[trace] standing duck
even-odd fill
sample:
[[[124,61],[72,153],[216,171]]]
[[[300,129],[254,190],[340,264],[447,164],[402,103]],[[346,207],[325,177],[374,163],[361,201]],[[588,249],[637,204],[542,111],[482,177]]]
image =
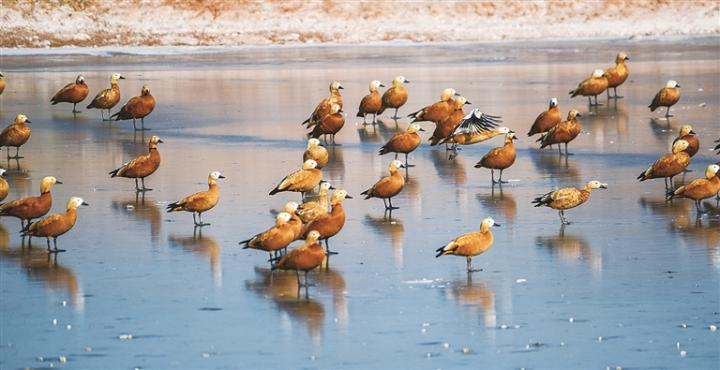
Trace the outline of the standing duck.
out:
[[[120,93],[120,89],[117,83],[119,79],[125,79],[122,75],[118,73],[111,74],[110,81],[111,87],[98,93],[91,103],[85,108],[88,109],[96,108],[101,110],[101,116],[103,121],[105,121],[103,109],[107,109],[109,117],[108,120],[110,120],[110,110],[119,102],[121,97]]]
[[[150,191],[153,189],[145,188],[144,179],[154,173],[160,167],[161,158],[157,146],[158,143],[163,143],[159,136],[155,135],[151,137],[148,147],[150,152],[146,155],[140,156],[125,164],[119,168],[110,172],[111,178],[117,177],[134,178],[136,184],[135,191],[140,192]],[[142,189],[138,185],[138,179],[141,179],[142,185]]]
[[[142,87],[140,96],[136,96],[130,99],[126,104],[121,107],[120,110],[109,118],[115,118],[116,121],[132,119],[135,132],[138,131],[136,124],[136,119],[141,119],[141,130],[149,130],[144,127],[144,118],[150,114],[154,110],[156,102],[153,96],[151,95],[149,85],[145,84]]]
[[[81,102],[86,98],[89,93],[89,89],[84,79],[83,75],[78,75],[74,83],[70,83],[57,92],[51,99],[52,106],[62,102],[73,103],[73,108],[72,113],[81,113],[76,108],[77,103]]]
[[[66,213],[62,214],[52,214],[36,222],[29,223],[27,227],[22,232],[24,236],[47,237],[47,248],[49,253],[55,253],[64,252],[64,250],[59,250],[57,246],[57,238],[72,229],[77,219],[77,208],[81,206],[88,206],[81,197],[71,197],[66,206]],[[50,247],[50,240],[52,237],[54,245],[54,251]]]
[[[483,253],[490,249],[494,241],[493,235],[491,231],[491,227],[497,227],[502,225],[495,222],[490,216],[481,221],[480,226],[480,231],[468,233],[457,237],[446,245],[437,249],[437,253],[436,258],[445,255],[453,255],[466,257],[467,263],[467,270],[468,274],[483,270],[481,269],[474,269],[472,265],[472,257]]]
[[[182,211],[192,212],[195,226],[204,226],[211,224],[202,222],[202,213],[211,209],[219,202],[219,187],[216,182],[218,179],[225,178],[220,172],[214,171],[209,174],[208,179],[208,190],[199,192],[169,204],[166,208],[167,212]],[[198,214],[199,221],[196,220],[196,214]]]

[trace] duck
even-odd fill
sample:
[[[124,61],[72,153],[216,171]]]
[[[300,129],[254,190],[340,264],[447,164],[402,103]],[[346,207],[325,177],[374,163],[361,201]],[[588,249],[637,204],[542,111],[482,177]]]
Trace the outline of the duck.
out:
[[[491,150],[481,158],[474,167],[477,168],[487,168],[491,169],[491,176],[492,184],[496,184],[508,183],[502,180],[502,176],[503,170],[508,168],[514,164],[516,157],[516,151],[513,142],[516,138],[515,133],[506,133],[504,145],[501,147],[497,147]],[[496,182],[494,179],[494,170],[499,168],[500,172],[499,180]]]
[[[6,198],[9,193],[9,185],[7,181],[5,180],[4,176],[7,170],[0,168],[0,202],[1,202]]]
[[[680,99],[681,95],[678,89],[681,86],[674,80],[669,80],[666,84],[664,88],[657,92],[651,103],[648,107],[652,113],[659,107],[667,107],[665,118],[673,117],[674,116],[669,114],[670,108],[677,103]]]
[[[303,155],[303,162],[309,159],[315,160],[317,164],[316,168],[321,169],[327,165],[329,158],[329,154],[326,148],[320,145],[319,139],[315,138],[310,138],[307,143],[307,148]]]
[[[208,177],[208,184],[209,190],[198,192],[175,202],[169,204],[166,208],[168,212],[183,211],[192,212],[194,224],[200,227],[210,225],[210,223],[203,223],[202,218],[202,213],[207,211],[216,206],[219,200],[219,187],[216,180],[226,178],[218,171],[212,171]],[[198,216],[199,221],[196,220],[196,213]]]
[[[418,132],[425,131],[418,123],[413,123],[408,126],[407,131],[394,134],[385,145],[382,146],[379,152],[379,155],[383,155],[391,152],[395,152],[395,160],[399,152],[405,154],[405,167],[414,167],[415,165],[408,164],[408,154],[414,151],[421,143],[421,139]]]
[[[460,95],[452,88],[446,88],[441,92],[440,101],[434,103],[408,115],[408,117],[413,119],[411,123],[423,121],[429,121],[437,123],[446,118],[454,111],[454,102],[453,97]]]
[[[329,213],[329,203],[327,195],[329,190],[334,189],[328,181],[321,181],[317,197],[317,200],[307,201],[298,206],[297,213],[303,224],[306,224],[323,214]]]
[[[68,84],[58,91],[51,99],[52,106],[62,102],[73,103],[73,108],[72,113],[82,113],[76,109],[76,105],[84,100],[89,95],[89,88],[85,82],[84,77],[81,73],[73,83]]]
[[[457,237],[444,246],[437,249],[437,253],[436,258],[446,255],[453,255],[465,257],[467,261],[467,273],[470,274],[474,272],[482,271],[482,269],[475,269],[472,265],[472,258],[485,252],[490,249],[493,244],[494,238],[490,228],[502,226],[496,223],[492,217],[487,217],[480,222],[480,232],[475,232],[467,233]]]
[[[345,224],[346,216],[342,203],[344,199],[352,199],[345,189],[337,189],[332,193],[330,203],[331,207],[331,211],[325,214],[318,216],[317,218],[305,225],[302,237],[306,238],[309,231],[316,230],[320,233],[320,239],[325,239],[326,253],[329,255],[338,253],[329,250],[329,244],[328,240],[339,233]]]
[[[376,113],[379,115],[383,113],[388,108],[395,108],[395,113],[391,118],[396,120],[396,119],[402,118],[398,116],[398,110],[408,101],[408,91],[402,84],[411,82],[403,76],[398,76],[393,79],[392,85],[394,85],[382,94],[382,104],[380,110]]]
[[[658,159],[654,164],[640,174],[637,178],[641,182],[648,179],[659,178],[664,178],[666,190],[674,189],[673,182],[673,177],[686,169],[690,162],[690,156],[685,150],[689,147],[689,143],[685,140],[677,140],[672,147],[672,153],[667,154]]]
[[[31,135],[31,128],[25,124],[32,123],[24,114],[18,114],[15,119],[13,124],[8,125],[0,134],[0,147],[8,147],[7,159],[16,159],[25,158],[19,156],[19,147],[25,144],[29,139]],[[10,147],[16,147],[16,156],[10,156]]]
[[[85,109],[94,109],[92,108],[100,109],[102,120],[105,121],[103,113],[103,109],[107,109],[109,116],[108,120],[110,120],[110,111],[120,100],[121,96],[119,86],[117,82],[121,79],[125,79],[120,73],[113,73],[110,78],[111,88],[103,90],[97,94],[93,100]]]
[[[497,128],[497,124],[503,121],[500,116],[495,116],[483,113],[478,109],[474,109],[464,117],[450,135],[439,142],[439,144],[448,143],[453,144],[451,149],[454,151],[454,155],[451,155],[451,159],[457,156],[457,145],[469,145],[487,140],[499,134],[505,134],[511,131],[508,127]]]
[[[630,59],[625,52],[620,52],[617,56],[615,60],[616,66],[608,69],[604,72],[608,81],[607,95],[608,99],[611,98],[617,99],[619,98],[623,98],[623,96],[618,96],[617,93],[616,88],[622,84],[626,81],[629,75],[629,70],[625,62],[625,61]],[[614,96],[610,96],[609,88],[613,88]]]
[[[527,135],[529,137],[539,134],[542,136],[554,126],[562,122],[562,116],[558,105],[558,101],[556,97],[553,97],[550,101],[548,110],[544,111],[538,115],[533,124]]]
[[[52,197],[50,190],[54,184],[63,184],[52,176],[47,176],[42,179],[40,185],[40,196],[36,197],[29,196],[5,203],[0,206],[0,216],[12,216],[20,219],[22,228],[25,229],[25,220],[29,223],[34,219],[41,217],[48,213],[52,205]]]
[[[135,131],[150,130],[149,128],[145,128],[144,123],[144,118],[150,114],[154,110],[156,103],[154,97],[151,95],[149,85],[145,84],[142,87],[140,96],[136,96],[130,99],[126,104],[122,106],[120,110],[111,116],[110,119],[115,118],[116,121],[132,119],[134,128]],[[139,130],[136,126],[136,119],[141,119],[141,127]]]
[[[152,191],[152,189],[146,187],[143,180],[154,173],[159,168],[161,161],[161,157],[157,147],[157,143],[163,143],[159,136],[153,135],[149,141],[148,148],[150,152],[146,155],[140,156],[127,163],[123,164],[121,167],[110,172],[111,178],[117,177],[134,178],[136,186],[135,188],[136,192]],[[142,183],[142,189],[138,185],[138,179],[140,179]]]
[[[400,168],[405,168],[404,164],[398,160],[393,160],[389,166],[390,176],[381,179],[370,188],[359,194],[365,195],[365,200],[372,198],[379,198],[383,199],[386,211],[391,211],[395,209],[399,209],[399,207],[393,207],[391,200],[391,198],[399,194],[402,190],[404,188],[405,182],[403,175],[399,171]]]
[[[369,89],[370,93],[362,98],[357,112],[356,117],[363,117],[363,124],[366,125],[367,124],[366,120],[368,113],[373,115],[372,125],[376,125],[376,117],[378,112],[382,106],[382,97],[378,91],[378,88],[385,87],[379,80],[374,80],[369,84]]]
[[[569,153],[567,147],[569,142],[575,139],[581,131],[582,127],[576,117],[581,116],[577,109],[571,109],[568,114],[566,121],[562,121],[551,128],[546,135],[537,140],[541,142],[540,150],[541,149],[554,144],[558,144],[558,150],[560,155],[563,155],[559,144],[564,143],[565,145],[565,156],[573,155],[575,153]]]
[[[245,245],[242,249],[255,249],[269,252],[270,257],[270,262],[274,261],[273,252],[275,254],[290,245],[296,238],[293,228],[289,223],[292,218],[291,214],[287,212],[280,212],[276,217],[276,222],[274,226],[263,232],[257,234],[250,238],[239,243],[241,245]]]
[[[57,238],[71,230],[75,223],[77,218],[77,208],[89,205],[80,197],[73,196],[68,201],[66,207],[66,212],[62,214],[52,214],[37,221],[29,223],[21,232],[23,236],[47,237],[47,248],[49,253],[55,253],[64,252],[64,250],[59,250],[57,246]],[[50,239],[53,238],[54,250],[50,246]]]
[[[472,103],[468,101],[466,97],[460,95],[454,102],[453,112],[449,115],[437,123],[434,132],[428,140],[431,146],[435,146],[442,140],[449,136],[455,129],[466,115],[463,110],[464,105],[471,105]],[[448,149],[447,144],[445,149]]]
[[[685,151],[692,157],[699,151],[700,145],[695,133],[690,125],[682,125],[678,137],[674,139],[673,144],[679,140],[684,140],[688,142],[689,146]]]
[[[271,267],[271,270],[295,270],[297,275],[298,287],[305,287],[309,286],[308,281],[308,272],[315,269],[322,264],[326,255],[324,249],[318,242],[320,235],[319,231],[313,230],[307,233],[307,237],[303,245],[294,249],[282,257],[279,262]],[[300,271],[304,271],[304,284],[300,279]]]
[[[305,193],[317,187],[322,178],[322,174],[321,170],[317,169],[317,161],[308,158],[303,164],[300,170],[298,170],[284,177],[274,189],[270,191],[269,195],[274,195],[280,192],[288,191]]]
[[[333,105],[338,105],[341,109],[343,106],[343,100],[339,90],[344,89],[344,88],[339,81],[334,81],[329,84],[330,97],[323,99],[316,107],[311,116],[302,123],[303,125],[307,124],[306,128],[309,128],[315,125],[329,113]]]
[[[586,202],[589,198],[591,190],[596,189],[607,189],[607,184],[601,182],[596,180],[594,180],[587,183],[583,190],[573,187],[568,187],[552,191],[534,199],[531,203],[535,204],[535,207],[545,206],[559,211],[560,218],[563,225],[568,225],[573,223],[567,220],[564,215],[564,210],[574,208]]]
[[[669,199],[682,198],[688,198],[694,200],[698,214],[703,213],[701,203],[703,199],[711,198],[720,192],[720,179],[717,175],[720,170],[720,166],[717,164],[711,164],[707,166],[705,174],[706,178],[698,179],[694,180],[688,184],[680,187],[674,191],[669,193]]]
[[[602,106],[597,101],[597,96],[606,90],[608,86],[608,81],[603,70],[599,69],[595,69],[589,78],[583,81],[573,90],[569,92],[571,98],[580,95],[588,97],[588,106]],[[594,105],[591,100],[592,95],[596,98]]]
[[[325,135],[325,145],[340,146],[341,144],[336,143],[335,136],[343,127],[345,123],[345,117],[339,104],[333,104],[328,114],[323,117],[314,127],[312,131],[308,133],[308,137],[315,138]],[[326,135],[330,135],[332,140],[330,144],[327,143]]]
[[[6,84],[5,85],[4,76],[0,71],[0,95],[4,92]]]

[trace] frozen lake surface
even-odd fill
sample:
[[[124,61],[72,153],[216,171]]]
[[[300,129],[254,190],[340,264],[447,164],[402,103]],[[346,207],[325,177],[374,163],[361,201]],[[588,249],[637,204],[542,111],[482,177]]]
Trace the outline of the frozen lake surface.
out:
[[[77,225],[57,241],[68,252],[48,258],[43,239],[34,239],[31,248],[17,235],[21,225],[15,218],[0,219],[0,368],[568,368],[679,369],[717,368],[720,358],[720,332],[709,329],[720,324],[720,209],[714,198],[702,202],[709,213],[698,216],[692,200],[665,201],[663,180],[636,181],[637,175],[668,151],[682,124],[691,124],[702,145],[685,175],[675,178],[678,185],[702,177],[706,166],[720,160],[713,148],[720,135],[720,37],[444,44],[194,49],[81,49],[77,53],[4,50],[0,64],[7,86],[0,98],[0,123],[5,128],[21,112],[31,120],[32,137],[19,151],[26,158],[0,161],[11,188],[7,201],[38,193],[40,179],[51,174],[64,183],[53,187],[53,213],[62,212],[69,196],[82,196],[90,205],[79,210]],[[268,194],[285,175],[299,168],[307,140],[302,126],[333,80],[341,81],[347,119],[322,176],[355,198],[344,201],[347,224],[329,243],[336,252],[326,268],[309,273],[314,286],[298,292],[294,272],[270,272],[266,252],[241,249],[238,242],[270,227],[286,202],[301,199],[297,193]],[[483,112],[503,116],[503,124],[518,132],[517,162],[502,175],[512,183],[491,187],[489,170],[472,167],[490,149],[502,145],[501,137],[465,148],[451,161],[443,147],[426,143],[435,124],[424,122],[423,144],[411,155],[406,187],[392,202],[401,208],[386,216],[380,199],[363,200],[359,194],[385,175],[393,154],[377,156],[378,149],[395,133],[405,130],[410,120],[381,117],[377,126],[364,126],[354,113],[371,80],[378,79],[388,87],[397,74],[407,77],[410,99],[400,111],[402,117],[436,101],[444,88],[453,87]],[[148,83],[158,105],[144,124],[153,131],[133,132],[130,121],[102,122],[98,111],[84,108],[115,71],[123,74],[121,105]],[[557,97],[564,117],[571,108],[580,109],[583,132],[568,146],[575,156],[559,157],[555,148],[542,150],[525,134],[552,97]],[[630,79],[617,90],[625,99],[598,99],[605,105],[590,109],[584,96],[571,99],[567,93],[595,69],[608,69],[620,50],[629,54]],[[435,257],[435,250],[460,234],[476,230],[487,215],[498,221],[493,248],[472,260],[483,271],[467,276],[463,257]],[[533,198],[559,187],[583,185],[592,179],[608,183],[608,190],[595,190],[586,204],[564,213],[574,224],[562,227],[556,210],[532,207]],[[220,203],[202,217],[212,225],[194,229],[190,213],[164,213],[167,204],[206,187],[207,174],[222,171]],[[161,136],[162,166],[145,181],[152,191],[137,197],[132,179],[110,178],[108,172],[146,151],[150,135]],[[50,97],[82,72],[90,88],[90,97],[78,106],[83,112],[73,116],[71,104],[49,105]],[[670,78],[679,82],[682,96],[667,122],[664,109],[651,113],[646,106]]]

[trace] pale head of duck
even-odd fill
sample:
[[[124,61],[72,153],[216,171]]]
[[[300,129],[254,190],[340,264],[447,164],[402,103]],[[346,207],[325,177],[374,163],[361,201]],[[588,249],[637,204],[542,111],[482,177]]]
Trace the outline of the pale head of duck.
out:
[[[678,153],[692,147],[690,145],[688,141],[684,140],[677,140],[672,146],[672,153]]]
[[[592,78],[599,78],[605,76],[605,72],[604,71],[600,69],[595,69],[591,75]]]
[[[84,84],[85,82],[84,76],[82,74],[77,76],[76,81],[75,83],[78,84]]]
[[[690,125],[683,125],[680,130],[680,134],[679,135],[680,137],[691,134],[695,134],[695,133]]]
[[[292,201],[285,204],[284,211],[288,213],[293,213],[298,210],[299,204],[296,202]]]
[[[343,189],[338,189],[333,192],[333,193],[331,197],[331,205],[335,205],[342,202],[342,200],[346,198],[348,199],[352,199],[352,197],[348,195],[348,193]]]
[[[629,60],[629,58],[625,52],[620,52],[617,56],[616,58],[616,62],[625,61],[625,60]]]
[[[340,89],[344,89],[339,81],[334,81],[330,84],[329,88],[331,92],[336,92]]]
[[[505,141],[506,143],[511,142],[514,140],[517,140],[517,137],[515,132],[508,132],[505,137]]]
[[[210,173],[208,177],[208,181],[209,183],[214,182],[218,179],[225,178],[219,171],[214,171]]]
[[[450,99],[455,96],[459,95],[454,88],[447,88],[443,90],[440,97],[441,101],[446,101]]]
[[[412,123],[414,124],[410,124],[407,129],[407,133],[415,133],[419,131],[426,131],[417,123]]]
[[[334,189],[330,183],[326,181],[321,181],[319,188],[319,193],[322,194],[326,194],[328,190],[333,189]]]
[[[399,160],[394,160],[390,163],[389,167],[389,171],[391,174],[395,172],[399,169],[402,168],[406,168],[406,166]]]
[[[120,79],[126,79],[119,73],[114,73],[111,75],[110,82],[111,84],[118,83],[116,82]]]
[[[567,121],[575,119],[577,117],[581,117],[581,115],[578,110],[573,108],[568,112]]]
[[[343,112],[340,106],[341,105],[335,104],[331,105],[330,114],[342,113]]]
[[[495,129],[494,132],[497,134],[506,134],[513,133],[516,132],[512,130],[507,127],[503,126]]]
[[[4,175],[6,172],[6,170],[1,168],[0,169],[0,177],[4,177]]]
[[[148,84],[144,84],[142,87],[141,91],[141,95],[144,96],[150,94],[150,89]]]
[[[488,217],[484,219],[483,219],[480,224],[481,230],[488,230],[492,227],[497,227],[501,226],[500,224],[496,223],[492,217]]]
[[[71,197],[67,203],[66,208],[67,210],[74,209],[75,209],[81,206],[88,206],[89,204],[85,202],[84,202],[83,198],[74,196],[72,197]]]
[[[720,165],[716,164],[712,164],[707,166],[705,174],[707,179],[712,179],[720,170]]]
[[[558,106],[558,101],[556,97],[554,97],[550,100],[549,105],[549,107],[552,108],[556,106]]]
[[[317,163],[316,161],[312,159],[309,159],[305,161],[302,166],[302,169],[305,170],[313,169],[317,167]]]
[[[607,189],[607,184],[605,183],[601,183],[600,181],[594,180],[587,183],[589,184],[586,185],[586,189]]]
[[[62,184],[62,182],[58,181],[55,177],[51,176],[47,176],[42,179],[40,189],[41,187],[41,193],[44,193],[50,190],[51,187],[56,184]]]
[[[405,80],[407,79],[403,76],[398,76],[393,79],[393,86],[398,86],[403,84],[404,83],[408,83],[411,81]]]
[[[313,244],[317,242],[317,241],[320,237],[320,233],[316,230],[311,230],[307,235],[306,240],[306,244]]]
[[[276,217],[276,225],[281,225],[288,222],[292,217],[290,213],[286,212],[280,212]]]
[[[163,143],[163,142],[158,135],[153,135],[150,140],[150,143],[155,144],[159,143]]]
[[[669,80],[666,84],[665,88],[678,88],[681,86],[674,80]]]
[[[384,87],[384,85],[378,80],[374,80],[370,83],[369,88],[370,92],[377,91],[378,88],[380,87]]]
[[[471,105],[472,103],[468,101],[466,97],[462,96],[460,96],[455,100],[454,105],[454,109],[457,110],[461,109],[465,104]]]
[[[18,114],[15,119],[14,123],[17,124],[19,124],[32,123],[32,122],[28,120],[26,116],[22,114]]]
[[[307,149],[308,149],[319,146],[320,144],[320,140],[316,138],[311,138],[310,140],[309,138],[307,145]]]

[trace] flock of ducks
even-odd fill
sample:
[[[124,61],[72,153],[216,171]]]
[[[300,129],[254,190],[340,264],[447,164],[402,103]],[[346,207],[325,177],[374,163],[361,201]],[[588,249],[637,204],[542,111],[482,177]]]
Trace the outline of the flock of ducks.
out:
[[[302,124],[308,129],[308,140],[301,167],[286,176],[269,192],[270,196],[283,192],[302,193],[302,202],[288,202],[270,228],[240,242],[244,247],[268,252],[272,268],[296,271],[299,286],[308,286],[308,272],[318,267],[331,253],[328,240],[338,234],[345,224],[344,199],[351,198],[345,189],[336,189],[322,179],[322,168],[328,164],[329,156],[325,146],[340,145],[334,137],[345,125],[341,82],[333,81],[329,86],[330,96],[322,100]],[[361,193],[365,199],[378,198],[383,200],[386,212],[400,209],[391,202],[404,188],[405,179],[400,169],[412,167],[407,157],[422,144],[420,122],[433,122],[436,126],[429,140],[431,146],[445,144],[452,160],[458,155],[459,145],[471,145],[500,136],[504,137],[504,145],[490,149],[474,167],[490,169],[492,184],[505,183],[502,173],[516,162],[514,142],[517,133],[508,127],[498,127],[502,117],[483,113],[477,108],[466,114],[462,108],[472,103],[451,88],[441,91],[440,100],[408,115],[412,120],[406,131],[394,134],[379,150],[380,155],[396,153],[388,168],[389,174]],[[44,217],[52,206],[51,186],[62,183],[52,176],[42,179],[39,196],[23,198],[0,204],[0,216],[12,216],[21,220],[22,236],[46,238],[49,253],[58,253],[57,238],[70,230],[77,220],[77,208],[88,204],[80,197],[69,198],[65,212]],[[692,157],[700,148],[691,126],[684,125],[672,146],[672,152],[663,156],[637,177],[639,181],[663,177],[668,199],[682,197],[694,200],[699,214],[702,200],[720,193],[719,163],[708,165],[704,177],[675,189],[672,178],[685,171]],[[121,100],[118,81],[125,78],[117,72],[110,76],[110,88],[100,91],[86,109],[100,109],[102,120],[132,120],[135,130],[146,130],[144,120],[156,107],[148,85],[143,85],[140,95],[132,98],[115,113],[110,112]],[[563,121],[557,98],[552,98],[547,109],[538,115],[527,136],[539,135],[540,149],[557,144],[559,155],[570,156],[567,145],[578,136],[582,128],[577,118],[581,116],[577,109],[571,109]],[[378,116],[390,108],[395,109],[392,119],[398,119],[398,112],[408,101],[407,79],[399,75],[382,95],[378,89],[386,86],[377,80],[370,81],[368,94],[360,101],[356,117],[363,117],[363,124],[376,124]],[[569,93],[570,97],[587,96],[589,106],[598,106],[597,96],[606,91],[608,99],[619,99],[616,89],[628,79],[627,55],[621,52],[617,56],[615,66],[606,70],[597,69]],[[466,257],[468,274],[479,270],[472,268],[472,258],[487,251],[493,244],[492,227],[500,226],[490,216],[481,221],[480,230],[459,236],[437,250],[437,256],[452,255]],[[162,160],[157,145],[164,142],[156,135],[150,138],[147,153],[108,173],[112,177],[134,178],[136,192],[152,191],[145,184],[145,178],[156,172]],[[563,212],[587,202],[592,189],[606,189],[608,185],[593,179],[582,189],[571,187],[551,191],[533,200],[535,207],[543,206],[558,210],[562,225],[570,224]],[[195,226],[210,225],[202,221],[202,214],[215,206],[220,198],[217,180],[225,178],[219,171],[212,171],[208,177],[208,189],[168,204],[167,212],[184,211],[192,213]],[[19,148],[28,141],[31,133],[27,116],[20,114],[0,134],[0,147],[8,147],[7,157],[19,159]],[[77,107],[90,93],[82,74],[60,90],[51,98],[51,104],[72,103],[72,113],[78,113]],[[681,99],[677,82],[671,79],[656,95],[649,106],[651,113],[661,107],[667,108],[665,118],[671,117],[669,109]],[[6,181],[0,178],[0,203],[7,197],[9,187]],[[287,247],[296,240],[304,240],[304,244],[287,253]],[[0,95],[6,86],[0,72]],[[16,147],[15,156],[10,155],[10,147]],[[495,169],[499,171],[498,180],[494,176]],[[404,163],[397,158],[404,154]],[[302,271],[306,279],[299,279]],[[109,111],[106,119],[103,110]],[[135,124],[139,118],[141,127]]]

